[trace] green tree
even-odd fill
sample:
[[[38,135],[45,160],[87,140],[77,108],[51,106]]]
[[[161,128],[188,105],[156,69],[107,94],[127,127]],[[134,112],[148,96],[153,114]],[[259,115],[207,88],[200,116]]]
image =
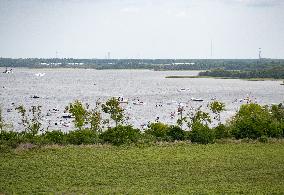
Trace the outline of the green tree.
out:
[[[119,123],[123,123],[124,119],[124,110],[120,105],[117,99],[113,97],[114,98],[109,99],[105,104],[102,104],[102,109],[105,113],[110,114],[110,118],[113,120],[114,120],[116,128]]]
[[[210,114],[201,110],[201,106],[199,107],[194,111],[192,111],[187,115],[189,115],[189,119],[188,124],[189,129],[191,129],[194,124],[197,123],[201,123],[207,125],[211,123],[211,119]]]
[[[31,133],[33,136],[37,134],[38,134],[39,131],[43,131],[42,126],[42,119],[41,106],[31,106],[31,108],[27,111],[22,104],[16,108],[16,109],[21,116],[22,125],[24,126],[25,130],[27,133]]]
[[[220,122],[221,119],[220,114],[221,112],[225,110],[225,104],[221,102],[217,101],[214,101],[210,103],[209,106],[210,109],[215,115],[214,119],[218,120]]]
[[[81,101],[77,100],[73,103],[70,103],[68,107],[66,107],[66,111],[67,109],[74,117],[74,123],[76,128],[78,128],[78,130],[82,130],[84,126],[88,123],[88,112],[86,108],[84,106]],[[88,107],[88,106],[89,105],[85,106]]]
[[[89,111],[88,112],[88,121],[90,124],[90,129],[94,131],[101,131],[101,127],[102,119],[101,112],[99,110],[99,106],[100,104],[97,100],[95,109],[93,109]]]

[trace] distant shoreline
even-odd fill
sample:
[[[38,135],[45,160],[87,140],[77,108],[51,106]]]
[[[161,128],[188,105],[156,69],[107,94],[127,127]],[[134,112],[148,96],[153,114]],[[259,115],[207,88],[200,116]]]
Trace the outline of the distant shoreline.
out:
[[[221,79],[237,79],[251,81],[280,81],[284,79],[267,78],[247,78],[231,77],[221,77],[205,76],[185,76],[173,75],[171,76],[167,76],[164,78],[179,78],[177,79],[186,78],[206,78]]]

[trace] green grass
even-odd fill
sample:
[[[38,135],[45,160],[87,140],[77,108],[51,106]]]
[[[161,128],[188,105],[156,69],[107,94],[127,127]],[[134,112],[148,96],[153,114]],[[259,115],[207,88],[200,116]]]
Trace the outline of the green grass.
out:
[[[62,193],[69,193],[106,194],[110,193],[127,194],[168,194],[177,193],[182,194],[199,193],[235,193],[254,194],[265,193],[269,194],[276,193],[284,194],[284,143],[266,143],[216,144],[208,145],[186,144],[167,144],[138,148],[140,147],[84,146],[56,146],[37,149],[23,150],[0,154],[0,192],[10,194],[14,193],[19,194]]]

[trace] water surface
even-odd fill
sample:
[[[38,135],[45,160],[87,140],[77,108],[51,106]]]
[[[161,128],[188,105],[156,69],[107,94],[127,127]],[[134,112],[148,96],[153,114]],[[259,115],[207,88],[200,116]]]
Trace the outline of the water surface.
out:
[[[233,115],[242,103],[238,100],[249,96],[255,101],[261,104],[270,104],[283,102],[284,98],[284,86],[280,85],[281,81],[251,81],[232,79],[192,78],[176,79],[165,78],[166,76],[177,75],[197,75],[198,71],[162,71],[140,70],[105,70],[83,69],[31,69],[19,68],[14,70],[12,74],[0,74],[0,98],[4,116],[6,121],[13,122],[15,129],[20,129],[19,123],[19,114],[13,110],[16,106],[22,104],[28,107],[32,105],[42,105],[45,125],[50,127],[50,129],[61,129],[66,131],[72,128],[69,120],[62,119],[62,115],[65,107],[71,102],[77,99],[94,106],[97,100],[102,102],[114,96],[122,96],[130,102],[123,105],[129,118],[129,123],[139,127],[149,121],[154,121],[158,116],[160,121],[171,124],[175,123],[178,116],[177,111],[178,103],[182,102],[186,113],[191,107],[195,108],[201,105],[205,108],[208,103],[214,98],[225,103],[228,109],[222,115],[222,119],[224,120]],[[204,99],[204,102],[194,102],[190,100],[192,97]],[[145,105],[133,105],[135,99],[143,101]],[[51,116],[44,116],[54,108],[58,109],[58,112],[51,113]],[[41,77],[35,75],[38,73],[46,73]],[[35,95],[41,97],[37,99],[30,97]],[[171,113],[175,113],[175,118],[171,119]],[[10,108],[12,112],[7,112]],[[1,72],[5,71],[2,67]]]

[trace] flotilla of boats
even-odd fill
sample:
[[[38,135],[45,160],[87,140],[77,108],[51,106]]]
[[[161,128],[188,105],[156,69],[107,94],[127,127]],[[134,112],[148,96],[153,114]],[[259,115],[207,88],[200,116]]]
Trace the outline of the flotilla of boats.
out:
[[[8,70],[7,67],[5,71],[3,71],[3,73],[8,74],[9,74],[13,73],[12,69]]]

